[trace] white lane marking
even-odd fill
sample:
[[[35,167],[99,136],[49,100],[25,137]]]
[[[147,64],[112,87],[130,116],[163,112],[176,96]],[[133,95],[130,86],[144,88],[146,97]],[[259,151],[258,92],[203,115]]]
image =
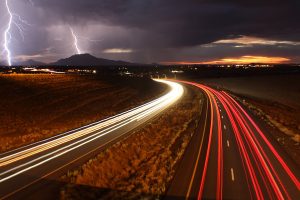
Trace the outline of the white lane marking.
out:
[[[225,117],[221,116],[222,119]]]
[[[224,125],[224,129],[226,130],[226,125]]]
[[[227,139],[227,146],[230,147],[229,141]]]
[[[235,180],[233,168],[231,168],[231,180],[234,181]]]

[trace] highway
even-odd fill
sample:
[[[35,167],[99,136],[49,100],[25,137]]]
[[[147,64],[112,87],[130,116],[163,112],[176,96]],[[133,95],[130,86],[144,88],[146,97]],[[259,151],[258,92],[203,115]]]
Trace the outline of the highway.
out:
[[[220,91],[201,84],[183,81],[178,82],[191,85],[196,87],[204,93],[206,97],[203,104],[199,126],[197,131],[193,136],[176,171],[174,178],[168,189],[165,199],[300,199],[300,185],[299,181],[300,173],[299,167],[289,157],[275,139],[270,136],[267,131],[260,126],[254,116],[248,113],[246,108],[241,105],[225,91]]]
[[[83,159],[85,161],[104,147],[117,141],[128,134],[132,130],[138,127],[162,112],[181,98],[184,92],[183,88],[180,84],[165,80],[156,80],[169,86],[170,90],[163,96],[143,105],[106,119],[94,123],[50,138],[7,152],[0,154],[0,199],[30,199],[34,198],[32,192],[38,191],[42,188],[39,184],[46,180],[50,180],[55,173],[57,177],[67,172],[70,166],[81,163]]]
[[[300,185],[299,181],[300,173],[299,168],[282,149],[276,140],[270,136],[267,132],[249,112],[225,91],[220,91],[198,83],[172,80],[157,80],[170,86],[169,92],[159,98],[138,107],[97,122],[5,153],[0,154],[0,199],[31,199],[40,198],[44,188],[49,187],[57,177],[65,173],[71,168],[82,164],[108,146],[129,134],[131,130],[135,129],[156,116],[180,99],[185,92],[181,84],[188,84],[196,87],[205,94],[198,127],[191,140],[178,166],[174,177],[168,190],[165,199],[300,199]]]

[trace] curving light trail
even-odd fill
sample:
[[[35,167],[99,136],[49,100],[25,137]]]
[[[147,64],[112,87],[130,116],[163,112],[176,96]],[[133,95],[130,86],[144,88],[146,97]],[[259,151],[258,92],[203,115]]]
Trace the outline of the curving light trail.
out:
[[[219,199],[226,198],[228,194],[225,189],[223,183],[225,175],[223,171],[223,164],[234,166],[238,175],[236,179],[242,176],[245,177],[249,194],[253,199],[299,199],[300,193],[300,185],[298,173],[292,168],[288,164],[281,155],[280,149],[276,149],[272,141],[266,137],[266,135],[241,105],[227,93],[223,91],[219,91],[210,87],[192,82],[178,81],[196,86],[205,92],[211,105],[211,119],[210,130],[208,138],[207,150],[205,156],[202,173],[198,187],[198,199],[207,198],[214,198]],[[236,157],[240,155],[239,161],[244,167],[240,168],[233,162],[224,161],[223,157]],[[222,145],[226,140],[227,137],[227,143],[230,139],[232,145],[229,151],[229,147],[224,151]],[[231,175],[232,183],[231,187],[240,187],[234,184],[235,177],[233,173],[233,168],[231,168]],[[224,131],[220,131],[221,123],[224,125]],[[213,188],[210,180],[215,179]],[[208,165],[217,167],[215,168],[209,168]],[[230,122],[228,126],[225,125],[224,124]],[[239,196],[248,195],[245,193]],[[222,111],[222,117],[219,116]],[[224,185],[228,189],[229,186]]]
[[[77,54],[82,54],[82,52],[79,47],[78,44],[78,40],[76,34],[75,34],[73,29],[71,28],[73,27],[69,27],[74,41],[74,46],[76,50]]]
[[[169,92],[161,97],[135,108],[112,117],[72,131],[23,147],[8,153],[0,154],[0,167],[3,168],[9,165],[13,165],[5,170],[0,170],[0,185],[9,180],[25,172],[35,168],[73,151],[80,148],[85,148],[88,144],[105,136],[116,130],[123,128],[124,126],[137,124],[146,118],[153,116],[167,108],[181,98],[184,92],[183,88],[180,84],[169,81],[161,80],[155,80],[168,85],[170,88]],[[115,139],[121,135],[117,135]]]

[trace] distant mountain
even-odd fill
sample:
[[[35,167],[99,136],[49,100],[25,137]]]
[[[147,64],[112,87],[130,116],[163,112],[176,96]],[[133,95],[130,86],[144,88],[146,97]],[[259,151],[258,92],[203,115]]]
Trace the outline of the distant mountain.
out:
[[[16,66],[45,66],[46,64],[42,62],[37,61],[30,59],[31,60],[22,61],[24,62],[19,62],[13,65]]]
[[[117,61],[100,58],[98,58],[89,54],[76,54],[78,55],[74,55],[68,58],[58,60],[57,62],[51,63],[51,65],[60,66],[106,66],[119,65],[123,66],[128,65],[136,65],[136,64],[123,61]]]

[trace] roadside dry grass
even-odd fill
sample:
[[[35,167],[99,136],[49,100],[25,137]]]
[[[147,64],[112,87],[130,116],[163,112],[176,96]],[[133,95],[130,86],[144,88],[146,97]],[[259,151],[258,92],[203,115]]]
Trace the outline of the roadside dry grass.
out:
[[[104,78],[93,76],[65,75],[0,75],[0,92],[1,96],[0,101],[0,152],[8,150],[36,141],[43,139],[68,130],[99,120],[143,103],[161,94],[165,91],[165,87],[151,80],[137,79],[132,79],[128,80],[116,77]]]
[[[197,126],[201,107],[200,101],[202,94],[197,90],[193,88],[189,88],[187,93],[179,103],[151,122],[125,139],[113,145],[79,168],[69,172],[61,179],[68,183],[61,191],[61,198],[64,199],[151,199],[156,199],[165,193],[169,183],[174,174],[176,163],[180,160],[189,141]]]

